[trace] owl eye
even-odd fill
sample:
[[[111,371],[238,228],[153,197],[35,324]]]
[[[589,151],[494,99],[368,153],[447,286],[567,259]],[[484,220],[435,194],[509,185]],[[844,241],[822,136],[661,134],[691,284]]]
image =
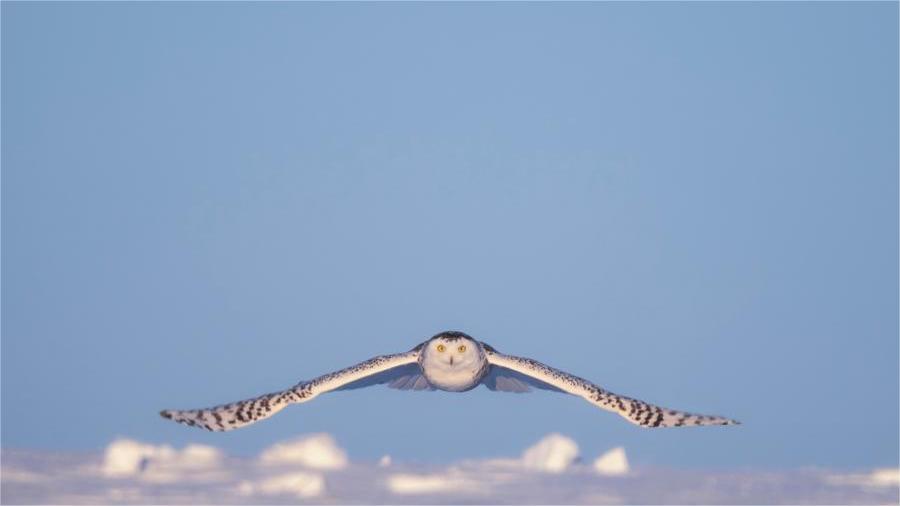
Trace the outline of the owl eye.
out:
[[[458,348],[458,352],[460,353],[464,353],[466,350],[466,346],[464,345],[460,345]]]
[[[438,344],[436,348],[438,352],[444,352],[446,349],[446,347],[442,344]]]

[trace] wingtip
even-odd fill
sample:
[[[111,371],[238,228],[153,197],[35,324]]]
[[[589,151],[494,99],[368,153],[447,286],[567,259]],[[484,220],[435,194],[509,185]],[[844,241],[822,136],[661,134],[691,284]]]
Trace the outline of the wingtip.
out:
[[[172,420],[173,416],[172,412],[168,410],[163,410],[159,412],[159,415],[164,418]]]

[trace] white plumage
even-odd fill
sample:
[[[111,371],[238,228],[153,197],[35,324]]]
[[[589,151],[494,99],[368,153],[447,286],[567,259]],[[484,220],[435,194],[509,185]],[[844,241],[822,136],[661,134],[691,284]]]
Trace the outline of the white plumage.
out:
[[[603,409],[617,413],[632,423],[644,427],[731,425],[740,423],[724,417],[694,414],[664,408],[607,391],[588,381],[530,359],[501,354],[485,343],[477,341],[462,332],[449,331],[440,333],[406,353],[378,356],[353,366],[300,383],[289,389],[206,409],[160,411],[161,416],[177,422],[214,431],[232,430],[271,416],[290,404],[308,402],[322,393],[385,384],[392,388],[408,390],[438,390],[462,392],[484,385],[491,390],[522,393],[530,391],[532,387],[576,395]]]

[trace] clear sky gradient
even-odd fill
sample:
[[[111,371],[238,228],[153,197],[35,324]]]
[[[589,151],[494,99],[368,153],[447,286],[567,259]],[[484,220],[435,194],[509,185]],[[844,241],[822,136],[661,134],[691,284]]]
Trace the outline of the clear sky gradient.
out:
[[[201,441],[246,456],[296,433],[328,431],[357,459],[394,458],[425,461],[514,454],[552,430],[574,437],[588,458],[622,444],[637,465],[708,467],[896,466],[898,462],[898,3],[495,3],[491,4],[353,3],[2,3],[2,447],[97,450],[118,435],[178,445]],[[202,407],[273,391],[378,354],[406,350],[444,328],[464,330],[505,352],[529,356],[595,381],[608,389],[671,407],[742,419],[742,427],[647,431],[571,397],[546,393],[409,393],[380,388],[326,395],[247,429],[214,435],[162,420],[159,409]]]

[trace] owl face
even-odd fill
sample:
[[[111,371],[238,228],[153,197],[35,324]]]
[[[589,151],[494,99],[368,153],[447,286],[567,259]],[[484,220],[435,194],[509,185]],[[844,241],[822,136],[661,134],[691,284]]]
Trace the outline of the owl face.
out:
[[[420,355],[419,362],[423,374],[430,384],[436,388],[448,391],[466,391],[476,387],[489,368],[484,350],[480,344],[469,336],[460,332],[447,331],[437,335],[425,343]]]
[[[450,335],[440,334],[427,343],[423,352],[423,357],[430,365],[439,367],[443,369],[458,369],[462,370],[480,367],[484,359],[480,347],[477,342],[467,336],[459,335]]]

